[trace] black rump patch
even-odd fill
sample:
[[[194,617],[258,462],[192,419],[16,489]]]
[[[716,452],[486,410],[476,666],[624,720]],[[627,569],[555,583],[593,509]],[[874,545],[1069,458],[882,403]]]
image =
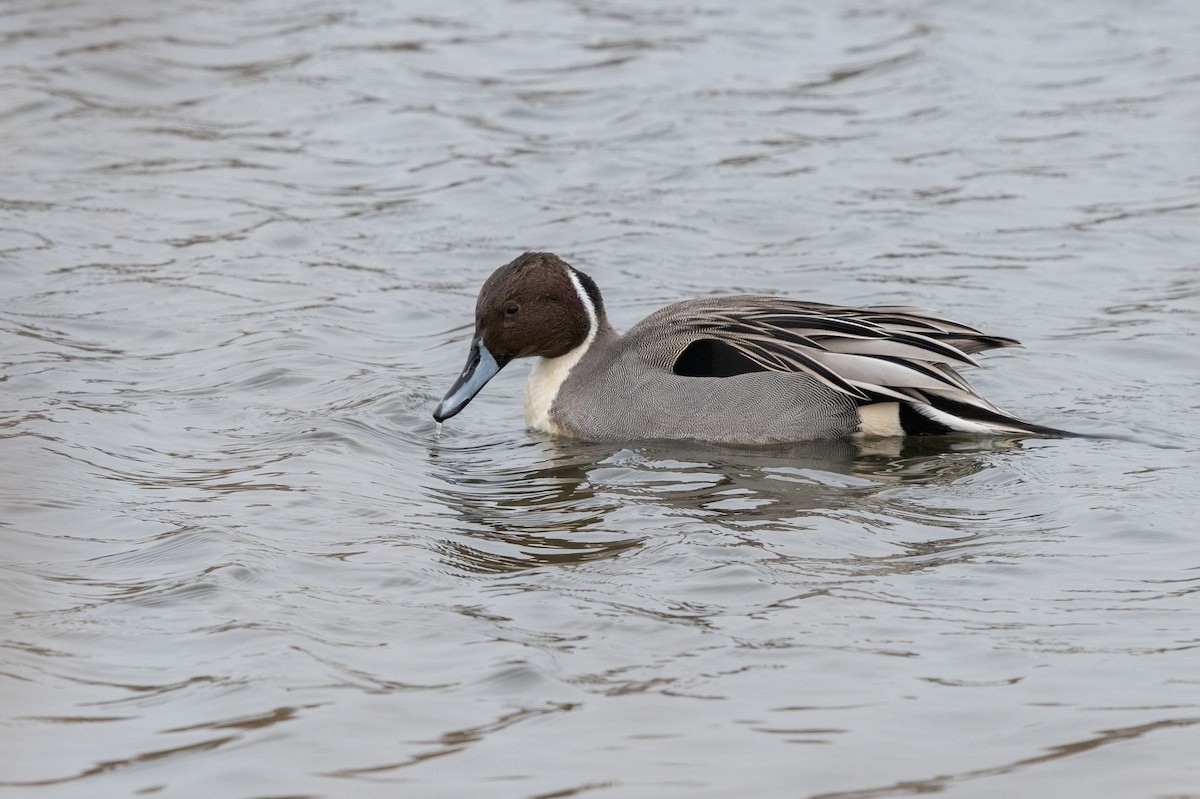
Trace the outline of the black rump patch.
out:
[[[682,376],[705,377],[727,377],[747,373],[767,371],[764,367],[756,362],[728,343],[713,339],[700,339],[691,343],[680,355],[673,366],[673,373]]]
[[[955,432],[949,426],[932,419],[922,414],[908,403],[903,402],[899,403],[899,419],[901,428],[905,434],[918,436],[929,435],[942,435]]]

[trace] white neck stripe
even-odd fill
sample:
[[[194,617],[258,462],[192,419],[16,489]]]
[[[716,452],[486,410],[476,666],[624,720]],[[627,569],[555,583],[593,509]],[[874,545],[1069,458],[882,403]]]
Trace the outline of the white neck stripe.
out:
[[[573,285],[588,317],[589,323],[589,331],[587,339],[590,342],[597,330],[598,326],[598,320],[596,310],[591,298],[582,283],[576,271],[572,267],[566,266],[567,274]]]

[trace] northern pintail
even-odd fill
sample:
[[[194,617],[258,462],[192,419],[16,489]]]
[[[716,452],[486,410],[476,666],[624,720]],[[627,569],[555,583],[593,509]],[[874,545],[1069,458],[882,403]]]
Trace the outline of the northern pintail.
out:
[[[842,437],[947,434],[1070,434],[1024,421],[1000,409],[979,395],[955,370],[955,366],[974,365],[973,353],[1018,344],[1014,339],[990,335],[914,308],[893,306],[843,307],[768,296],[726,296],[686,300],[657,311],[621,335],[609,324],[599,289],[592,279],[551,253],[527,252],[493,273],[481,289],[475,312],[475,330],[465,368],[432,415],[439,423],[459,413],[495,374],[516,357],[537,357],[525,391],[525,420],[528,428],[593,441],[684,439],[723,443],[756,444]]]

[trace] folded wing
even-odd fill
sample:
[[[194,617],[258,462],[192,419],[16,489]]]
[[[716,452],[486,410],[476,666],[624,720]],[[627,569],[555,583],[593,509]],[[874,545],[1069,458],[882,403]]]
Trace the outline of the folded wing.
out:
[[[991,349],[1020,345],[1013,339],[987,334],[916,308],[893,306],[843,307],[776,298],[747,296],[695,300],[667,308],[674,346],[671,367],[677,374],[717,377],[756,371],[796,372],[810,375],[836,391],[849,395],[861,405],[897,401],[917,416],[919,432],[1054,432],[1012,416],[986,400],[956,371],[956,367],[978,365],[971,355]]]

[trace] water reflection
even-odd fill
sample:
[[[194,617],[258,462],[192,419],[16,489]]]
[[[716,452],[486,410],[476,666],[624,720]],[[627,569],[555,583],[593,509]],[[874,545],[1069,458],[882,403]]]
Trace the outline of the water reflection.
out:
[[[1018,772],[1031,767],[1084,754],[1097,749],[1137,739],[1147,735],[1165,730],[1188,728],[1200,724],[1200,718],[1194,717],[1164,719],[1129,727],[1103,730],[1085,739],[1053,745],[1044,753],[993,766],[955,773],[941,773],[927,778],[913,779],[878,787],[816,794],[809,799],[880,799],[888,797],[938,793],[984,778]]]
[[[562,566],[615,557],[639,547],[662,518],[693,519],[699,525],[723,525],[730,530],[800,530],[811,520],[854,518],[870,525],[873,516],[908,512],[892,507],[884,492],[899,486],[948,486],[989,469],[994,455],[1019,448],[1021,439],[985,439],[945,437],[874,441],[832,440],[748,448],[727,447],[685,442],[652,442],[629,447],[537,437],[514,449],[505,445],[457,447],[437,442],[426,450],[430,468],[441,485],[444,504],[458,518],[436,545],[446,562],[470,573],[504,573],[545,566]],[[943,516],[954,534],[945,539],[946,546],[958,546],[964,539],[957,528],[967,509],[930,511],[927,522]],[[910,554],[929,556],[931,543],[922,541]]]

